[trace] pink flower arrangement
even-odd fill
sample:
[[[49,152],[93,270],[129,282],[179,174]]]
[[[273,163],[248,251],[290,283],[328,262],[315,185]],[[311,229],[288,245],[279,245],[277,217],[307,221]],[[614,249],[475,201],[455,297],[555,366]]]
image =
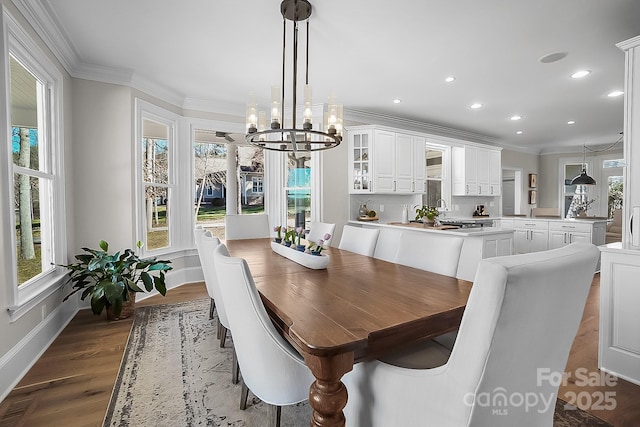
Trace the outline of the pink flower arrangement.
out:
[[[324,246],[323,246],[325,242],[331,238],[331,234],[327,233],[323,236],[323,239],[321,239],[316,242],[311,242],[309,249],[312,253],[320,254],[323,249],[325,249]]]

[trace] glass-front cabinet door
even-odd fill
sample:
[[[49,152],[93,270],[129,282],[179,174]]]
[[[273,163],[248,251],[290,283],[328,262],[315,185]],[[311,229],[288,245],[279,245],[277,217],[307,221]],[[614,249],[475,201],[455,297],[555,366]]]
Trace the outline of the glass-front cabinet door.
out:
[[[351,167],[350,170],[350,193],[368,193],[372,192],[372,187],[370,161],[372,153],[371,151],[372,145],[372,133],[370,129],[363,131],[349,131],[349,159]]]

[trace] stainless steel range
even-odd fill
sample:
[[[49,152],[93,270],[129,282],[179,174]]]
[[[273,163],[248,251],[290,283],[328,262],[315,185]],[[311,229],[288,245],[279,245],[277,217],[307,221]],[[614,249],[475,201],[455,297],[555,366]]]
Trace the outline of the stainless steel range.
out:
[[[450,225],[457,226],[463,228],[489,227],[493,226],[493,219],[487,217],[485,218],[443,218],[439,220],[440,224],[445,225]]]

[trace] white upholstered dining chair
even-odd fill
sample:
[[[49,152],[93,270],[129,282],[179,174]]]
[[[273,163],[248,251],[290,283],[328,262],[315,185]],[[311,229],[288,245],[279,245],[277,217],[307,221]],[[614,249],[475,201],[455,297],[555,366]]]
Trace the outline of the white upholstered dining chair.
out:
[[[217,275],[215,270],[213,254],[216,247],[220,244],[220,240],[216,237],[212,236],[210,232],[199,227],[195,229],[194,234],[197,249],[203,271],[207,292],[211,299],[210,313],[209,314],[212,319],[215,307],[218,317],[218,337],[220,340],[220,347],[224,347],[229,330],[229,323],[226,312],[225,305],[221,293]],[[237,384],[239,376],[237,357],[234,349],[234,355],[232,365],[232,383]]]
[[[345,413],[348,426],[543,426],[552,427],[559,382],[551,377],[562,374],[581,318],[600,251],[592,244],[576,243],[559,249],[505,257],[490,258],[481,261],[462,320],[457,339],[450,354],[441,346],[433,341],[420,342],[412,353],[406,349],[377,361],[358,364],[343,379],[349,394]],[[444,365],[434,367],[430,362],[443,358]]]
[[[333,238],[335,230],[335,223],[328,223],[313,221],[310,225],[310,229],[306,239],[311,242],[317,242],[322,239],[325,246],[329,246]],[[332,238],[325,240],[324,237],[328,233]]]
[[[206,276],[204,270],[204,266],[205,262],[203,256],[203,251],[201,248],[201,243],[204,236],[208,231],[201,226],[197,226],[194,230],[194,239],[200,262],[201,266],[203,270],[203,276],[205,276],[205,283],[208,294],[210,298],[210,303],[209,318],[212,319],[214,315],[215,309],[215,295],[211,284],[207,283]]]
[[[268,218],[268,214],[250,214],[246,215],[225,215],[225,240],[233,240],[263,238],[270,237],[270,231]]]
[[[240,408],[245,409],[249,389],[260,399],[271,406],[269,425],[274,426],[279,425],[280,407],[298,403],[308,398],[310,386],[315,379],[301,357],[277,331],[271,321],[262,302],[245,259],[230,257],[225,244],[220,244],[214,252],[215,267],[219,278],[225,278],[220,282],[220,287],[227,312],[236,351],[240,367],[243,387],[241,395]]]
[[[356,227],[357,226],[344,225],[342,235],[338,249],[342,249],[368,256],[373,256],[375,249],[379,233],[379,229]]]
[[[464,238],[460,236],[445,235],[434,233],[412,232],[403,232],[401,237],[396,256],[396,263],[452,277],[456,277],[456,275]]]

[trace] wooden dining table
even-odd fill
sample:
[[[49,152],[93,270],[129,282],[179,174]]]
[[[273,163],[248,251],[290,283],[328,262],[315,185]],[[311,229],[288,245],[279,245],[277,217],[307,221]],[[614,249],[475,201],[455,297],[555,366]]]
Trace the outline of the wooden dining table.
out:
[[[317,270],[306,268],[272,251],[269,238],[268,239],[230,240],[226,242],[231,256],[243,258],[247,261],[260,295],[273,323],[302,356],[316,379],[310,388],[309,403],[314,410],[309,425],[321,427],[346,425],[343,411],[348,399],[346,387],[341,381],[343,375],[352,370],[355,363],[377,358],[412,343],[448,332],[458,327],[472,286],[470,282],[388,262],[332,247],[322,252],[330,258],[328,268]],[[438,248],[415,248],[428,257],[430,251]]]

